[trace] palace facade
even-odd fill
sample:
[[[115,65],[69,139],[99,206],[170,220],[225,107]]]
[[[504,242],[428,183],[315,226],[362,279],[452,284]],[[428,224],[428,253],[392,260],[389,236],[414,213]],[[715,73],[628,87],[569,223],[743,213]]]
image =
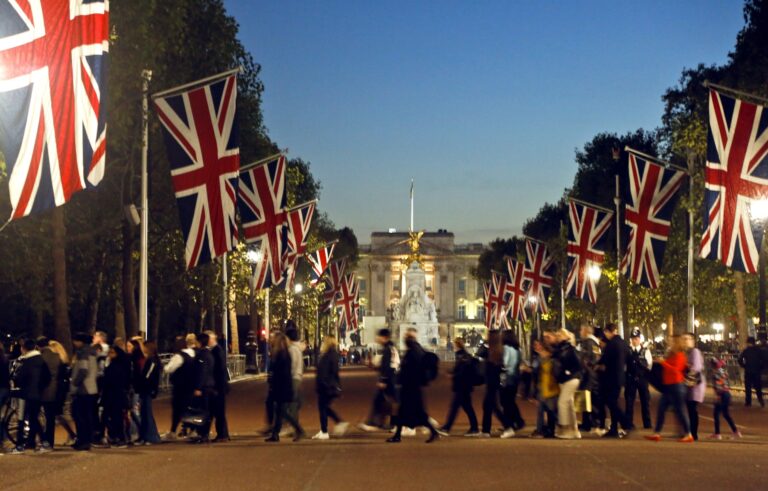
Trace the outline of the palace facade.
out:
[[[439,325],[439,346],[446,346],[448,339],[472,329],[484,331],[483,289],[482,284],[472,276],[471,271],[478,263],[479,255],[486,249],[481,243],[455,244],[454,234],[443,229],[436,232],[425,232],[420,241],[421,264],[426,274],[426,293],[435,303]],[[376,330],[390,325],[394,307],[405,290],[405,272],[408,266],[405,261],[410,252],[407,232],[373,232],[369,244],[360,246],[360,258],[355,272],[359,281],[360,293],[360,313],[363,329],[362,340],[364,344],[373,343]]]

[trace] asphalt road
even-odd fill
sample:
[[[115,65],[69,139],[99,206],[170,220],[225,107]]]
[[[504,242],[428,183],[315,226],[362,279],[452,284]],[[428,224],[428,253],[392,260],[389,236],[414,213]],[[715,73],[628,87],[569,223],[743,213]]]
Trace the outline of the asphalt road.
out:
[[[669,415],[669,438],[657,444],[643,440],[641,430],[620,441],[586,437],[581,441],[536,440],[527,438],[535,421],[535,405],[524,400],[520,405],[528,425],[515,439],[469,439],[456,435],[427,446],[424,435],[407,438],[400,444],[385,444],[386,434],[364,434],[355,429],[343,438],[323,442],[307,440],[295,444],[286,438],[278,444],[267,444],[255,433],[264,423],[265,382],[261,379],[234,384],[228,402],[229,425],[233,438],[231,442],[201,446],[176,443],[125,449],[102,449],[80,454],[67,449],[44,455],[0,456],[0,489],[61,490],[83,489],[172,490],[219,489],[268,490],[376,490],[533,489],[590,490],[613,489],[768,489],[768,410],[744,409],[739,395],[732,411],[745,436],[741,441],[702,441],[691,445],[674,442],[674,418]],[[367,369],[343,370],[344,395],[334,406],[346,420],[356,423],[366,419],[375,378]],[[447,376],[428,388],[427,400],[431,415],[440,421],[444,419],[450,396]],[[305,402],[301,420],[310,436],[319,430],[314,394],[314,376],[306,375],[303,390]],[[156,415],[161,433],[168,428],[169,409],[167,400],[156,401]],[[711,405],[702,408],[701,436],[712,432]],[[453,430],[458,435],[469,427],[462,413]],[[476,393],[474,407],[479,408],[480,393]]]

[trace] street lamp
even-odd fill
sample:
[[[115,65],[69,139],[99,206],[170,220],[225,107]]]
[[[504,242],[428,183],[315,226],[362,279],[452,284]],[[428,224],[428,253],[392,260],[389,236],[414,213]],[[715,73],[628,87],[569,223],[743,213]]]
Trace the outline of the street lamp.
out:
[[[766,335],[766,271],[765,238],[766,226],[768,223],[768,199],[763,198],[751,201],[750,206],[750,213],[752,221],[761,226],[761,240],[759,246],[759,260],[758,264],[759,284],[759,324],[757,328],[757,334],[759,339],[764,340]]]
[[[303,290],[303,286],[301,283],[297,283],[294,287],[294,291],[296,294],[300,294]]]
[[[601,275],[601,269],[599,265],[594,264],[590,266],[589,267],[587,273],[588,277],[592,280],[594,281],[598,281],[600,279]]]
[[[251,287],[251,329],[258,329],[258,325],[256,321],[256,270],[257,266],[264,258],[263,250],[249,249],[246,253],[246,261],[252,266]],[[270,312],[270,289],[266,287],[265,296],[264,321],[263,325],[264,337],[264,366],[266,372],[269,368],[269,338],[270,324],[269,320]]]
[[[712,326],[713,328],[716,332],[715,341],[723,341],[722,334],[724,330],[724,325],[725,324],[717,322],[719,323],[713,323]]]

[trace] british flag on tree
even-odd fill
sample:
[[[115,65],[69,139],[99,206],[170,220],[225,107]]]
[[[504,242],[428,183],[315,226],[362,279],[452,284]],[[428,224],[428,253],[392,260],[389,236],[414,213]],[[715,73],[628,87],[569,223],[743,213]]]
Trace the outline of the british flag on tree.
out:
[[[525,305],[527,300],[526,287],[528,283],[525,277],[523,264],[507,256],[506,260],[508,276],[505,283],[506,291],[508,295],[506,312],[507,311],[512,319],[524,322],[528,319],[525,310]]]
[[[14,219],[67,203],[75,192],[98,185],[105,172],[106,128],[106,61],[109,37],[109,1],[61,0],[10,0],[0,3],[0,131],[0,146],[7,164],[10,200],[13,210],[10,218]]]
[[[610,226],[613,215],[610,211],[601,209],[569,199],[569,232],[567,250],[569,265],[569,271],[566,281],[566,296],[572,293],[577,297],[596,303],[597,299],[596,285],[599,280],[599,269],[604,261],[605,252],[602,248],[601,240]]]
[[[287,245],[287,201],[285,189],[285,156],[279,155],[261,162],[240,174],[238,204],[245,241],[249,243],[260,242],[263,260],[256,264],[255,289],[263,289],[282,282],[284,270],[283,258]]]
[[[341,288],[342,283],[345,275],[347,259],[346,258],[331,262],[328,268],[328,273],[325,278],[325,289],[323,293],[323,311],[328,311],[337,305],[336,300]]]
[[[315,286],[319,283],[329,264],[332,257],[337,242],[332,242],[314,252],[306,255],[307,259],[311,266],[311,274],[310,285]]]
[[[162,124],[182,230],[185,238],[185,254],[188,269],[209,262],[234,248],[237,242],[236,205],[240,164],[238,134],[236,120],[237,79],[235,74],[229,72],[211,82],[183,92],[157,94],[153,97],[156,110]]]
[[[490,312],[490,319],[491,323],[486,326],[492,329],[496,329],[509,326],[506,320],[507,304],[505,299],[507,294],[507,283],[506,276],[495,271],[490,272],[492,276],[487,302]],[[488,312],[485,317],[488,318]]]
[[[623,273],[637,284],[656,289],[659,284],[661,267],[668,237],[677,194],[685,178],[685,173],[680,170],[669,169],[629,150],[628,177],[629,186],[625,191],[625,222],[629,239],[620,266]]]
[[[358,327],[359,299],[359,288],[354,274],[349,274],[344,276],[340,286],[337,304],[340,308],[340,314],[338,324],[339,333],[343,340],[347,331],[356,331]]]
[[[709,90],[709,128],[705,177],[705,200],[704,233],[702,237],[700,253],[701,257],[717,260],[732,268],[750,273],[756,272],[759,254],[757,245],[762,238],[762,226],[750,220],[750,207],[753,201],[768,198],[768,113],[763,106],[750,103],[724,94],[716,90]]]
[[[293,287],[297,265],[299,258],[306,253],[308,235],[316,205],[316,201],[312,201],[288,210],[287,215],[288,232],[287,233],[287,245],[284,255],[284,264],[286,283],[286,289],[290,289]]]
[[[528,282],[527,297],[534,305],[534,311],[538,310],[543,313],[547,313],[548,309],[547,300],[551,289],[554,283],[553,275],[555,266],[555,262],[553,257],[549,255],[546,244],[526,237],[526,257],[524,273],[525,278]]]

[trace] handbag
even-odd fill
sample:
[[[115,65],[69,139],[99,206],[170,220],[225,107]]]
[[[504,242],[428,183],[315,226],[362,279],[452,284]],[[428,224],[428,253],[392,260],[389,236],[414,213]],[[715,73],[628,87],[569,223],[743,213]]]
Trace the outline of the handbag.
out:
[[[207,410],[194,406],[190,406],[184,413],[181,418],[181,423],[188,426],[199,427],[205,425],[209,420],[210,416]]]
[[[592,411],[591,392],[588,390],[577,390],[574,395],[574,408],[577,413],[591,413]]]
[[[690,388],[696,386],[700,384],[702,380],[702,375],[700,371],[689,370],[687,370],[684,378],[684,382],[685,386]]]

